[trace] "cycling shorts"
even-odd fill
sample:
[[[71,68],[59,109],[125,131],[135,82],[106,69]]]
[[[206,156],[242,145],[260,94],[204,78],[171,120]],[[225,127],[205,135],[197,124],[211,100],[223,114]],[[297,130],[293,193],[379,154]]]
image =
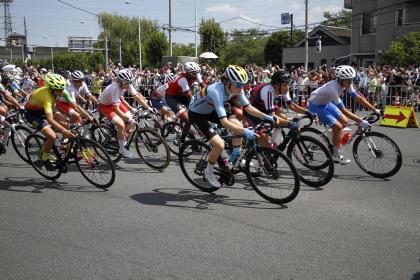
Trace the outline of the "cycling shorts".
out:
[[[188,111],[188,115],[189,121],[197,126],[197,127],[202,133],[206,138],[208,140],[209,140],[216,135],[217,135],[217,133],[211,126],[209,122],[215,123],[216,124],[220,124],[220,119],[215,111],[209,114],[201,114],[190,111]]]
[[[164,100],[162,100],[150,98],[151,99],[149,99],[152,105],[152,107],[157,109],[158,110],[162,109],[162,108],[167,105],[166,104]]]
[[[186,96],[187,95],[177,96],[172,96],[166,95],[165,97],[165,101],[169,108],[178,116],[182,113],[189,107],[190,101],[191,100],[190,97]]]
[[[36,129],[40,131],[47,126],[49,126],[49,125],[46,119],[45,112],[42,110],[30,110],[26,109],[25,112],[25,117],[28,122]]]
[[[119,117],[116,113],[114,108],[114,104],[107,105],[101,104],[99,104],[99,111],[110,121],[111,121],[117,117]],[[132,117],[130,112],[126,106],[122,103],[119,104],[119,109],[124,113],[130,118]]]
[[[64,114],[69,116],[75,112],[75,111],[70,105],[70,103],[59,101],[56,102],[56,107],[58,110],[60,112]]]
[[[338,107],[334,104],[331,102],[325,105],[318,105],[311,103],[309,103],[308,110],[312,113],[316,114],[319,118],[320,122],[328,126],[332,126],[336,123],[338,118],[342,115],[342,113]]]

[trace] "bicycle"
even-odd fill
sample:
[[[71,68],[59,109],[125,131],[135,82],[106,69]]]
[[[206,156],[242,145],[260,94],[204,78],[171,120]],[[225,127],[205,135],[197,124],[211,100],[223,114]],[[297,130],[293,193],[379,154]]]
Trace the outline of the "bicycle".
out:
[[[235,174],[243,171],[246,175],[248,181],[256,193],[268,201],[277,204],[285,204],[295,199],[298,194],[300,187],[299,176],[297,171],[290,159],[278,150],[273,148],[260,146],[256,140],[248,140],[245,147],[231,168],[220,155],[217,161],[217,166],[214,167],[215,173],[222,185],[232,186],[235,182]],[[181,145],[179,152],[179,162],[182,172],[189,182],[197,188],[202,191],[210,193],[219,189],[214,187],[209,184],[204,175],[204,171],[207,165],[207,156],[211,149],[211,145],[199,140],[189,140]],[[234,138],[243,138],[245,135],[227,136],[221,136],[226,142]],[[268,129],[263,122],[253,128],[256,131],[264,126],[266,130],[272,129],[272,123]],[[241,168],[241,162],[245,158],[245,167]]]
[[[27,163],[30,163],[28,158],[26,157],[25,148],[25,141],[27,137],[33,133],[31,130],[24,126],[19,124],[18,113],[13,113],[6,118],[6,121],[11,125],[7,128],[3,126],[0,129],[3,136],[0,142],[0,155],[5,153],[10,140],[11,140],[12,145],[17,154],[21,159]]]
[[[346,135],[347,140],[343,146],[349,145],[353,141],[352,153],[357,165],[366,173],[374,177],[381,178],[387,178],[396,174],[402,166],[402,155],[400,150],[396,143],[390,138],[384,134],[379,132],[371,131],[372,127],[364,129],[353,122],[345,126],[344,131]],[[313,127],[303,128],[302,133],[311,133],[318,137],[329,149],[332,154],[333,152],[333,146],[330,139],[331,137],[330,128],[329,129],[326,125],[321,131]],[[372,113],[363,119],[368,121],[370,125],[376,122],[381,118],[376,113]],[[359,127],[351,132],[350,126],[357,126]],[[385,165],[389,162],[389,167]],[[384,168],[384,170],[379,170],[380,168]]]
[[[333,177],[334,173],[334,164],[332,156],[327,147],[320,141],[308,135],[304,135],[298,130],[290,131],[286,134],[282,129],[283,140],[276,148],[282,152],[286,151],[287,156],[293,161],[297,170],[298,170],[301,181],[311,187],[320,187],[329,183]],[[303,116],[298,118],[294,118],[293,121],[299,123],[306,119],[309,119],[309,124],[304,125],[303,128],[312,125],[313,119],[307,116]]]
[[[108,188],[115,182],[115,168],[111,159],[104,148],[98,143],[90,139],[86,138],[81,134],[77,130],[87,123],[80,125],[73,125],[69,128],[77,137],[69,139],[67,146],[62,143],[60,147],[54,145],[50,151],[49,158],[52,166],[47,166],[40,158],[45,137],[38,134],[32,134],[28,136],[25,142],[25,151],[30,163],[37,173],[49,180],[57,180],[63,173],[67,173],[69,164],[75,163],[83,177],[90,183],[96,187],[104,189]]]
[[[157,170],[163,170],[167,168],[170,162],[170,150],[164,138],[157,132],[153,128],[147,127],[147,119],[150,118],[150,113],[147,111],[142,112],[138,111],[134,116],[135,124],[127,137],[127,141],[125,147],[128,150],[134,140],[137,153],[142,160],[150,167]],[[122,156],[119,152],[119,147],[117,139],[117,131],[113,125],[100,124],[99,126],[95,127],[91,130],[91,138],[101,144],[107,151],[111,157],[114,163],[120,162]]]

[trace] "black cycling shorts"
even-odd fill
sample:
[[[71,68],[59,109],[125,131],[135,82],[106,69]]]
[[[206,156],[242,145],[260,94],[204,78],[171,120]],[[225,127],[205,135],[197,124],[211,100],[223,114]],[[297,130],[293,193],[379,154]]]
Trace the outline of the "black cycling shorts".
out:
[[[165,101],[168,107],[176,114],[182,110],[188,108],[190,103],[191,98],[185,95],[179,96],[172,96],[166,95],[165,97]]]
[[[208,140],[210,140],[213,136],[217,135],[217,133],[211,126],[209,122],[215,123],[216,124],[220,124],[220,119],[215,111],[214,111],[210,114],[201,114],[190,111],[189,110],[188,115],[189,121],[197,126],[197,127],[202,133],[206,138]]]

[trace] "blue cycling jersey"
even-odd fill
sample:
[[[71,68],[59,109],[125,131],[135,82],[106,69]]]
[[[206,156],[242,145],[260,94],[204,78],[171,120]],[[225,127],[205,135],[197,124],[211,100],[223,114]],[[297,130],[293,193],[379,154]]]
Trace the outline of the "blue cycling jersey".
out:
[[[189,106],[189,110],[195,113],[202,114],[210,114],[215,110],[219,118],[228,117],[225,109],[225,102],[234,102],[238,106],[243,106],[245,107],[249,105],[249,101],[247,99],[243,90],[241,92],[239,95],[229,94],[225,86],[222,82],[218,82],[210,85],[195,95],[194,100]]]

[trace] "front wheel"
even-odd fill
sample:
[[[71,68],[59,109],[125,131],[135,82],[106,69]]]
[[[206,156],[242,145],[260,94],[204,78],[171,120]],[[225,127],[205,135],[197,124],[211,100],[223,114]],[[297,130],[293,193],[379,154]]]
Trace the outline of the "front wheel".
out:
[[[154,169],[163,170],[169,166],[170,160],[170,150],[164,138],[157,132],[151,128],[139,128],[136,133],[135,140],[135,144],[137,152],[140,158],[149,166]]]
[[[116,136],[116,132],[114,129],[111,125],[104,124],[100,124],[100,125],[93,127],[91,131],[91,139],[95,141],[101,145],[106,151],[113,162],[116,163],[120,161],[121,160],[121,156],[119,152],[119,145]]]
[[[397,173],[401,167],[402,163],[402,155],[400,150],[396,143],[390,138],[382,133],[370,131],[371,132],[365,132],[356,139],[353,146],[353,155],[357,164],[366,173],[374,177],[383,178],[391,177]]]
[[[176,155],[179,155],[179,148],[181,144],[181,140],[182,130],[181,125],[177,122],[168,122],[163,125],[163,126],[161,130],[161,134],[162,136],[166,141],[172,153]]]
[[[320,187],[329,183],[333,177],[334,173],[334,163],[330,152],[319,140],[307,135],[297,135],[288,146],[287,155],[294,163],[299,173],[300,179],[302,182],[312,187]]]
[[[262,197],[268,201],[277,204],[285,204],[295,199],[298,194],[300,187],[299,176],[297,171],[290,159],[279,151],[279,150],[267,147],[257,147],[256,150],[250,153],[246,160],[245,171],[248,181],[256,192]]]
[[[96,187],[104,189],[108,188],[114,183],[115,179],[115,170],[114,165],[111,159],[104,148],[96,142],[89,139],[82,139],[76,146],[74,150],[74,157],[78,168],[83,177],[90,183]]]
[[[32,134],[31,130],[24,126],[20,125],[16,125],[12,130],[11,135],[11,139],[12,145],[19,157],[26,162],[30,164],[30,162],[26,155],[25,148],[25,141],[28,136]]]

